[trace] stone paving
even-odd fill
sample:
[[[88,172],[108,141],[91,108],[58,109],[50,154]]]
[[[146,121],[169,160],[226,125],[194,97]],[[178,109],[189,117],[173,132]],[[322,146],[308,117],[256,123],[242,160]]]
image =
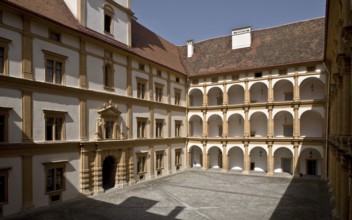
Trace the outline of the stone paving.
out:
[[[329,202],[328,190],[325,182],[317,178],[305,178],[293,179],[285,177],[248,176],[233,174],[225,174],[217,172],[206,172],[195,170],[191,170],[165,177],[139,183],[127,188],[111,190],[103,194],[88,198],[82,198],[45,208],[41,208],[19,216],[12,216],[12,219],[26,219],[30,220],[53,219],[82,219],[86,220],[107,219],[190,219],[194,220],[201,219],[244,219],[248,220],[265,219],[288,219],[311,220],[315,219],[324,220],[331,220],[331,208]]]

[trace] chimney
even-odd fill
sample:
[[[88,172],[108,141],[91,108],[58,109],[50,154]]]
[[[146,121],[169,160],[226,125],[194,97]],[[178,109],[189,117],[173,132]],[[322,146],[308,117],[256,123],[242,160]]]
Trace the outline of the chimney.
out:
[[[242,48],[246,48],[251,46],[251,27],[242,27],[244,28],[233,29],[232,32],[232,48],[233,50]]]
[[[187,57],[189,58],[193,56],[194,52],[194,41],[192,40],[188,40],[187,43]]]

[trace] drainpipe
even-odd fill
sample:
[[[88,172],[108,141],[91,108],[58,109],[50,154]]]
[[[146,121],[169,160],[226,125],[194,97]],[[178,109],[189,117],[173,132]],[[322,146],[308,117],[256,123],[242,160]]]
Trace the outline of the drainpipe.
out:
[[[328,75],[327,80],[327,84],[328,86],[327,91],[326,110],[327,111],[326,118],[326,139],[325,150],[326,154],[325,163],[325,175],[324,180],[327,181],[328,177],[328,158],[329,142],[328,140],[330,131],[329,127],[330,123],[330,115],[329,117],[330,109],[330,90],[331,74],[328,68],[327,67],[325,62],[323,62],[323,64],[324,68]]]

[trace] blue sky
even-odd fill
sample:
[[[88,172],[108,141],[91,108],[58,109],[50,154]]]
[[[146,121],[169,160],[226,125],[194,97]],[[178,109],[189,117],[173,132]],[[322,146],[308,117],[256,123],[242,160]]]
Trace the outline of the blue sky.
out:
[[[326,0],[132,0],[132,10],[140,23],[167,40],[177,45],[184,45],[188,39],[194,39],[196,42],[220,36],[229,35],[232,29],[247,26],[251,26],[255,30],[272,27],[299,21],[325,16],[325,10]]]

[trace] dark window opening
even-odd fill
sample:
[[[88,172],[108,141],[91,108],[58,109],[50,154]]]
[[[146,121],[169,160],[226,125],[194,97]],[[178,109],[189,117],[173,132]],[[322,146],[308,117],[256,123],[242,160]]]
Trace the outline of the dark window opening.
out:
[[[104,31],[108,33],[111,33],[112,17],[106,14],[104,16]]]
[[[4,115],[0,115],[0,142],[5,142],[5,128],[6,130],[5,125],[5,117]]]
[[[262,77],[262,72],[259,72],[255,73],[255,78],[259,78]]]

